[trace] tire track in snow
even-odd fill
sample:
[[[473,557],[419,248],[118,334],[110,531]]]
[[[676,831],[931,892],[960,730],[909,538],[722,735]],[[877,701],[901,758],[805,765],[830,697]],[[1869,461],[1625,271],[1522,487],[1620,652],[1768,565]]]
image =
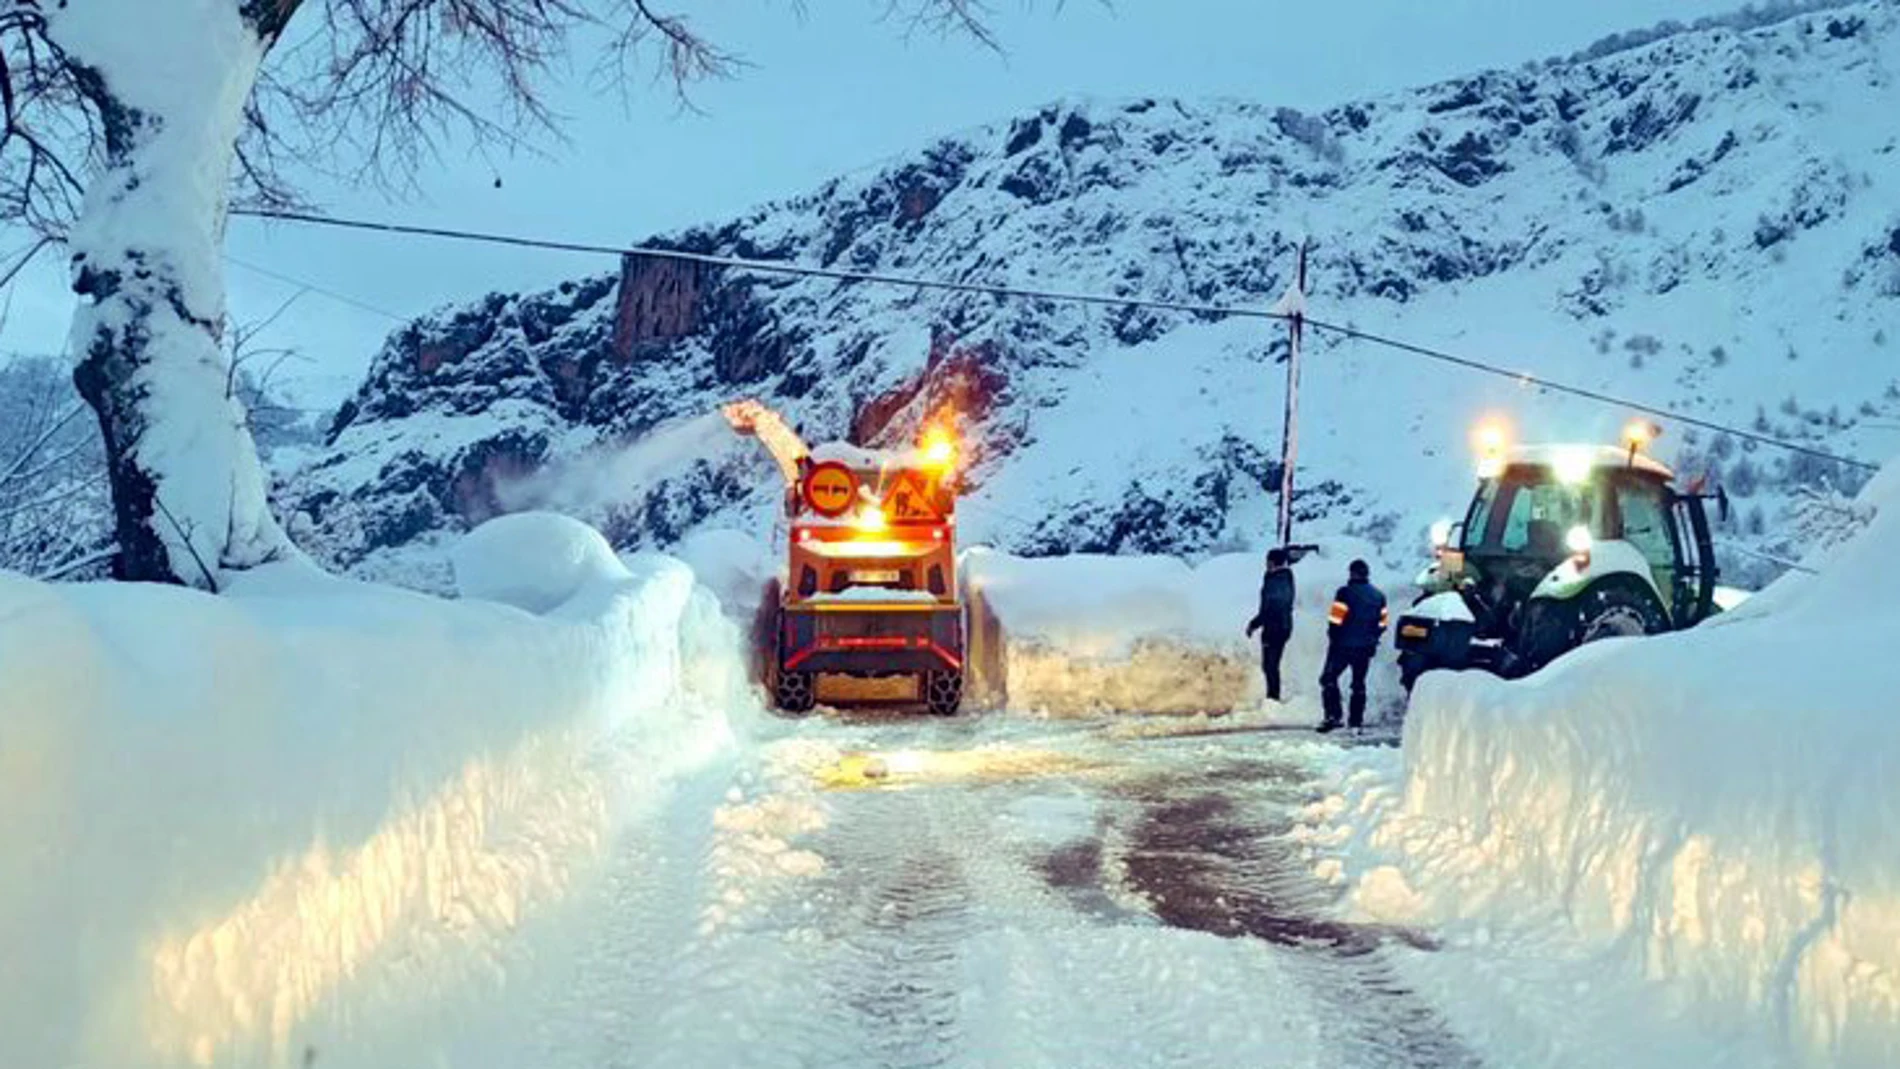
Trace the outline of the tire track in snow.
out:
[[[1142,806],[1125,866],[1132,886],[1149,900],[1157,917],[1172,926],[1228,937],[1259,939],[1283,951],[1278,956],[1318,1003],[1332,1011],[1322,1023],[1329,1042],[1352,1067],[1466,1069],[1480,1064],[1428,1002],[1402,982],[1384,955],[1393,940],[1424,950],[1435,949],[1422,935],[1404,930],[1346,923],[1330,917],[1332,892],[1309,872],[1291,838],[1291,807],[1303,799],[1307,773],[1284,762],[1242,761],[1216,770],[1158,776],[1123,785],[1118,793]]]
[[[961,947],[975,932],[974,891],[961,853],[942,832],[943,812],[913,795],[897,793],[854,797],[849,818],[821,847],[834,877],[819,893],[835,952],[828,955],[816,980],[826,991],[823,1001],[832,1009],[839,1037],[855,1037],[835,1054],[846,1062],[904,1069],[930,1069],[959,1063],[964,1037],[959,1005],[963,979]],[[955,808],[953,800],[941,799],[943,807]]]

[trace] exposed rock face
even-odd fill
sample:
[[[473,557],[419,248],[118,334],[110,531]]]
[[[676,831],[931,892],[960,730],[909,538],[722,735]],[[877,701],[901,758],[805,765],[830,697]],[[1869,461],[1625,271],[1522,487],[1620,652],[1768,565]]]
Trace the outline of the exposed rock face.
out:
[[[1855,116],[1900,113],[1900,30],[1889,6],[1867,2],[1751,30],[1688,31],[1615,54],[1485,74],[1309,115],[1281,107],[1151,101],[1055,105],[727,223],[654,240],[652,247],[861,272],[1252,308],[1267,308],[1285,287],[1297,242],[1310,235],[1315,317],[1469,351],[1507,365],[1858,454],[1880,450],[1859,421],[1900,411],[1900,272],[1900,170],[1894,134]],[[790,414],[810,438],[897,444],[945,407],[960,413],[972,466],[967,533],[1020,551],[1191,552],[1262,541],[1278,476],[1283,345],[1276,325],[1131,306],[1109,307],[754,272],[632,255],[617,270],[534,295],[494,295],[399,330],[330,428],[327,450],[286,486],[302,537],[345,566],[434,532],[456,532],[510,507],[507,487],[548,462],[608,453],[738,396],[758,396]],[[1419,526],[1469,493],[1463,426],[1481,409],[1507,408],[1534,437],[1605,437],[1624,414],[1544,396],[1317,332],[1309,348],[1299,503],[1307,528],[1395,536],[1403,559]],[[767,531],[781,503],[772,471],[748,443],[651,464],[583,508],[623,546],[659,544],[709,522]],[[1847,476],[1678,434],[1674,451],[1699,469],[1750,464],[1748,482],[1772,507],[1786,482]]]

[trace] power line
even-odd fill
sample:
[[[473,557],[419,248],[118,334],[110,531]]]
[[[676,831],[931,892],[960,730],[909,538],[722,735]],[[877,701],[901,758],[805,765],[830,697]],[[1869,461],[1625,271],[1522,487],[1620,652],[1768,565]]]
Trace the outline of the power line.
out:
[[[875,272],[865,272],[727,256],[651,246],[616,245],[535,238],[489,232],[353,219],[265,209],[233,209],[231,214],[339,228],[477,242],[543,250],[614,256],[637,255],[762,273],[821,278],[842,282],[882,284],[1009,298],[1054,301],[1112,307],[1132,307],[1220,317],[1240,317],[1285,321],[1287,315],[1242,307],[961,282]]]
[[[398,322],[408,322],[410,318],[375,306],[341,293],[274,270],[257,265],[226,253],[223,258],[234,265],[256,274],[288,284],[352,307]]]
[[[336,228],[595,255],[636,255],[760,273],[909,287],[939,291],[1110,307],[1167,311],[1219,318],[1227,317],[1285,322],[1291,315],[1257,308],[972,283],[769,261],[650,246],[589,243],[441,227],[364,220],[300,212],[259,209],[234,209],[232,214]],[[1442,350],[1306,317],[1303,321],[1314,329],[1547,390],[1642,413],[1797,454],[1866,471],[1878,471],[1878,465],[1592,389],[1575,386]]]
[[[1744,429],[1737,428],[1594,390],[1555,383],[1532,375],[1485,363],[1440,350],[1331,323],[1308,319],[1307,325],[1317,330],[1379,345],[1486,374],[1513,379],[1522,384],[1565,393],[1584,399],[1637,411],[1649,415],[1818,459],[1871,471],[1878,470],[1879,465],[1842,456]]]

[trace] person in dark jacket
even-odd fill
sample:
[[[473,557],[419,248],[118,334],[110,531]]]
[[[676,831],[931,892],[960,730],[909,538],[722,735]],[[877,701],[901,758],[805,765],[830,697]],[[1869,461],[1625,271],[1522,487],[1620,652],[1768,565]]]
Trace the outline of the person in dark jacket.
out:
[[[1281,701],[1281,658],[1292,633],[1295,592],[1294,578],[1284,549],[1274,548],[1268,552],[1267,565],[1260,590],[1258,611],[1247,625],[1246,632],[1250,637],[1258,631],[1261,647],[1261,661],[1268,701]]]
[[[1372,660],[1382,640],[1388,621],[1387,603],[1384,594],[1370,583],[1368,563],[1356,559],[1349,565],[1349,583],[1337,591],[1329,615],[1328,650],[1320,681],[1324,713],[1320,732],[1330,732],[1341,725],[1341,696],[1338,679],[1346,670],[1352,672],[1349,727],[1361,728],[1367,703],[1366,677]]]

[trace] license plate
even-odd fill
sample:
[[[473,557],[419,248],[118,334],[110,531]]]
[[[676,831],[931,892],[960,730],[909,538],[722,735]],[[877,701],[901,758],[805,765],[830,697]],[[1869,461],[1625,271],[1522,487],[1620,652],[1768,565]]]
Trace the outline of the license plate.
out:
[[[1400,637],[1404,639],[1424,639],[1429,637],[1430,632],[1429,628],[1419,625],[1405,625],[1400,630]]]
[[[855,570],[850,573],[850,579],[854,584],[873,585],[884,585],[897,583],[901,577],[901,573],[896,570]]]

